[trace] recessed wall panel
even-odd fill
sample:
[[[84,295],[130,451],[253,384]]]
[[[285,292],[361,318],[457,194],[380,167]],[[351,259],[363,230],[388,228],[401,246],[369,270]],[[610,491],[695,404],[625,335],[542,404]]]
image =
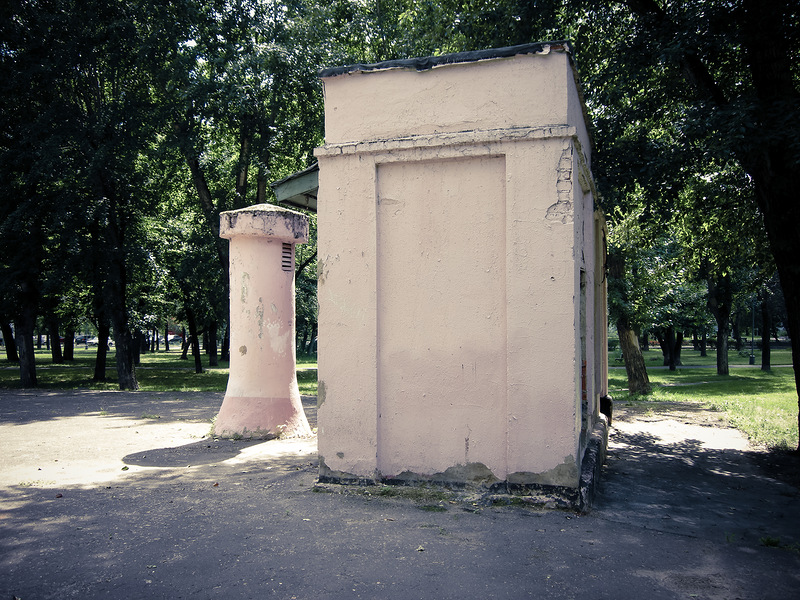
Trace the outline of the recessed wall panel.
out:
[[[500,479],[506,476],[506,226],[505,161],[502,155],[451,160],[385,163],[377,166],[377,352],[378,374],[378,468],[383,477],[394,477],[406,472],[432,475],[460,465],[470,465],[479,471],[482,464]]]

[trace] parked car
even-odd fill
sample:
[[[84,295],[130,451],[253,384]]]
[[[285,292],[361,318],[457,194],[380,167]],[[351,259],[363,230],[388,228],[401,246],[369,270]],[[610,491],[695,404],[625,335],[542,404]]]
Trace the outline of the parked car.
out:
[[[96,346],[99,344],[99,340],[97,337],[93,337],[88,339],[86,343],[90,346]],[[108,349],[112,348],[114,344],[113,340],[109,337],[108,344]]]

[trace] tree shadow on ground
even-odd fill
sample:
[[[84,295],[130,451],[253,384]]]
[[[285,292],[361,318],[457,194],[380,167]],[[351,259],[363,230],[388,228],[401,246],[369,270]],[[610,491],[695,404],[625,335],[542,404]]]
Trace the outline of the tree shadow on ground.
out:
[[[756,545],[763,539],[781,539],[783,544],[800,545],[800,523],[794,515],[800,490],[775,479],[759,468],[759,460],[768,453],[713,447],[714,428],[709,428],[703,440],[690,438],[677,441],[666,440],[646,430],[649,423],[642,422],[637,432],[615,430],[610,442],[608,456],[603,472],[596,510],[610,518],[624,522],[635,523],[659,530],[721,541],[737,539]]]
[[[246,448],[263,443],[269,443],[262,439],[248,440],[235,440],[206,438],[199,441],[182,446],[153,449],[130,454],[122,458],[124,464],[148,467],[177,467],[189,465],[202,465],[222,462],[237,456]]]

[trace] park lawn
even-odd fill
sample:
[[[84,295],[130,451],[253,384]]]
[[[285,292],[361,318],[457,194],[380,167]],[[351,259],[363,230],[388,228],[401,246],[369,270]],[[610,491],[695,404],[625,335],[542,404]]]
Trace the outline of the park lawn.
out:
[[[168,352],[144,353],[141,357],[141,364],[136,370],[136,376],[142,391],[225,391],[229,374],[228,364],[220,361],[219,367],[209,367],[207,355],[202,355],[203,373],[195,374],[193,357],[181,361],[179,350]],[[45,389],[72,389],[77,388],[103,390],[117,390],[118,386],[115,379],[115,356],[113,350],[109,352],[106,373],[108,380],[104,382],[92,382],[96,350],[76,349],[74,362],[62,364],[52,364],[49,351],[36,351],[38,387]],[[298,357],[298,384],[302,395],[317,395],[316,357]],[[18,366],[2,358],[0,362],[0,388],[15,389],[20,388]]]
[[[705,357],[701,356],[699,351],[684,348],[681,353],[681,360],[683,364],[693,366],[716,366],[716,352],[709,349]],[[785,366],[792,365],[791,348],[771,349],[770,363],[774,366]],[[750,349],[749,345],[744,349],[738,352],[731,347],[728,356],[730,365],[745,365],[749,364]],[[659,348],[651,349],[643,353],[647,367],[659,367],[663,365],[663,356]],[[618,348],[609,352],[609,366],[625,366]],[[761,366],[761,351],[756,347],[754,353],[756,365]]]

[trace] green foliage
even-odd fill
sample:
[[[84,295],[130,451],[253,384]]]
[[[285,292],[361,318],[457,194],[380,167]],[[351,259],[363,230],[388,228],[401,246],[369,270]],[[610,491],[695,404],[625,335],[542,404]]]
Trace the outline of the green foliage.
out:
[[[0,141],[0,191],[8,200],[0,208],[0,317],[15,321],[22,334],[21,306],[32,328],[37,312],[69,325],[89,318],[96,326],[113,321],[119,350],[130,344],[130,331],[160,327],[194,311],[202,328],[227,320],[227,242],[217,237],[219,211],[270,200],[269,182],[311,164],[313,148],[322,142],[322,102],[317,70],[334,56],[355,56],[355,36],[358,26],[348,16],[365,13],[361,3],[282,2],[274,0],[191,0],[179,3],[52,0],[41,1],[13,0],[0,8],[0,70],[5,84],[0,92],[0,123],[5,134]],[[307,267],[298,279],[301,316],[313,328],[316,322],[314,247]],[[129,370],[125,357],[117,367]]]

